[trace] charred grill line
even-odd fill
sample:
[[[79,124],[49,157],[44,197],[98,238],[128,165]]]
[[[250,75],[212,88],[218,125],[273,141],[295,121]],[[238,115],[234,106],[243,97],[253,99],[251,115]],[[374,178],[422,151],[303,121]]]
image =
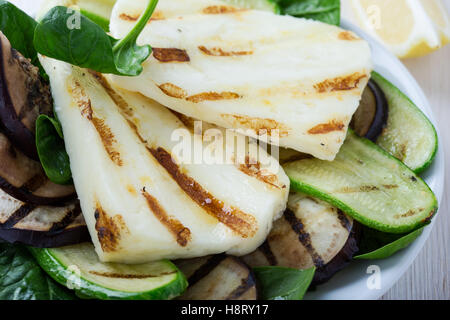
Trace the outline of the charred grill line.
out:
[[[74,222],[77,217],[81,214],[81,209],[80,204],[78,201],[74,208],[67,213],[59,222],[55,222],[49,230],[50,233],[55,233],[60,232],[67,228],[68,226]]]
[[[244,238],[246,238],[255,234],[257,230],[257,220],[251,215],[247,214],[236,208],[229,207],[222,201],[216,198],[202,187],[202,186],[193,179],[182,172],[179,167],[172,158],[171,154],[164,149],[160,147],[156,149],[148,148],[149,151],[160,164],[169,174],[185,193],[204,210],[210,215],[217,219],[221,222]]]
[[[189,286],[193,286],[198,282],[205,277],[217,267],[222,261],[226,259],[226,255],[220,254],[222,255],[215,255],[210,258],[199,268],[191,275],[188,279]]]
[[[88,272],[92,274],[98,276],[110,278],[127,279],[144,279],[160,277],[162,276],[169,275],[176,273],[176,271],[172,272],[168,272],[157,274],[126,274],[114,273],[106,272],[90,271]]]
[[[2,226],[2,228],[7,229],[11,229],[30,214],[37,206],[33,204],[24,204],[9,217]]]
[[[34,192],[36,191],[47,182],[47,178],[43,172],[41,172],[37,174],[24,184],[22,187],[23,188],[30,191],[30,192]]]
[[[153,48],[153,54],[154,58],[160,62],[164,63],[177,62],[189,62],[190,58],[186,50],[182,49],[174,48]]]
[[[275,266],[278,265],[278,262],[272,250],[271,250],[269,242],[267,240],[260,246],[260,250],[261,252],[265,257],[271,266]]]
[[[298,238],[300,242],[307,250],[311,256],[312,259],[315,266],[319,268],[325,266],[325,263],[320,255],[316,251],[311,242],[311,238],[309,233],[304,230],[304,226],[301,220],[297,218],[294,212],[288,209],[287,209],[284,215],[285,220],[291,225],[292,230],[298,234]]]
[[[187,246],[192,237],[190,229],[186,227],[178,220],[174,218],[169,216],[165,209],[161,206],[157,199],[155,198],[143,189],[142,194],[145,198],[150,209],[156,217],[169,231],[175,237],[178,244],[183,247]]]
[[[352,224],[350,222],[347,218],[345,214],[342,210],[338,209],[337,211],[338,217],[339,220],[343,228],[344,228],[350,232],[352,228]]]

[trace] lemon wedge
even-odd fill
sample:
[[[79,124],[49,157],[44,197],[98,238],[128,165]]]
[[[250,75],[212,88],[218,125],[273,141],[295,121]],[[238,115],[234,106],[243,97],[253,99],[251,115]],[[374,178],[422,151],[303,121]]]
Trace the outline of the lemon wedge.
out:
[[[447,9],[441,0],[341,0],[342,6],[342,17],[356,24],[381,42],[396,55],[401,58],[408,58],[422,56],[432,52],[440,48],[450,42],[450,20]]]

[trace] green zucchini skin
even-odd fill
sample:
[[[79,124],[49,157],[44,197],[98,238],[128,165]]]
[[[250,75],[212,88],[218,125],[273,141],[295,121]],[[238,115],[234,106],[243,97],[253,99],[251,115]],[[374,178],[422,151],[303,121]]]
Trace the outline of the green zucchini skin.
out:
[[[286,164],[284,168],[291,181],[291,188],[296,191],[304,193],[325,201],[338,208],[359,222],[369,227],[383,232],[400,234],[409,232],[428,224],[438,209],[438,202],[434,194],[427,184],[404,164],[399,160],[369,140],[357,136],[354,132],[350,130],[341,151],[334,162],[329,162],[316,159],[306,159],[293,162]],[[358,162],[345,158],[342,154],[347,153],[354,143],[363,148],[368,153],[383,159],[383,163],[377,163],[381,171],[388,166],[392,167],[390,174],[398,179],[404,178],[404,181],[407,192],[396,195],[402,197],[402,199],[395,199],[395,191],[380,188],[371,190],[374,192],[383,192],[393,197],[392,201],[405,199],[406,196],[412,200],[425,198],[421,213],[406,223],[388,223],[386,220],[392,219],[395,215],[405,214],[405,212],[389,212],[387,218],[379,216],[375,217],[369,217],[373,209],[367,208],[363,208],[364,212],[358,209],[342,196],[339,196],[339,192],[331,192],[325,188],[327,183],[330,183],[330,177],[325,177],[323,183],[315,184],[307,181],[306,173],[302,177],[302,172],[306,172],[311,169],[311,164],[317,168],[321,167],[327,169],[331,172],[336,169],[335,165],[351,172],[347,177],[351,179],[356,176],[356,179],[365,173],[358,166]],[[345,188],[349,186],[339,184],[339,181],[333,181],[337,182],[332,186]],[[390,204],[384,203],[379,205],[388,209]],[[389,184],[389,180],[385,180],[384,183]],[[371,184],[374,181],[369,181],[365,183]],[[410,179],[410,184],[405,180]],[[373,161],[369,157],[367,161]],[[320,172],[316,175],[320,176]]]
[[[235,6],[248,9],[254,9],[267,11],[272,12],[276,14],[281,14],[281,9],[277,2],[273,0],[221,0]]]
[[[374,71],[372,74],[372,79],[381,89],[384,93],[388,102],[389,112],[388,123],[380,137],[377,140],[377,144],[400,160],[418,175],[426,170],[432,163],[438,151],[438,137],[436,129],[431,122],[426,116],[409,98],[390,82],[378,73]]]
[[[77,279],[77,286],[73,289],[79,298],[86,299],[115,300],[165,300],[172,299],[182,294],[186,289],[188,285],[186,278],[177,268],[173,263],[168,260],[164,262],[177,271],[173,280],[163,286],[142,292],[126,292],[112,289],[99,285],[88,280],[81,276]],[[67,286],[68,281],[74,277],[74,273],[71,271],[53,254],[52,249],[43,249],[30,247],[29,249],[43,270],[52,278],[63,286]]]

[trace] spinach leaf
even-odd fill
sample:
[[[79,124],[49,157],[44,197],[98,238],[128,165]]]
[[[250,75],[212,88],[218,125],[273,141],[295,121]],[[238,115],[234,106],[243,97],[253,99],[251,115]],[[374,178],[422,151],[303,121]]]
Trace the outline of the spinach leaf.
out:
[[[40,115],[36,121],[36,145],[40,161],[48,178],[53,182],[59,184],[68,184],[72,182],[72,176],[69,157],[66,151],[63,138],[62,127],[58,120],[45,115]]]
[[[4,243],[0,243],[0,300],[71,300],[76,298],[70,291],[60,286],[56,283],[44,273],[26,248],[21,246]]]
[[[282,10],[282,13],[288,15],[322,21],[323,22],[334,25],[340,25],[340,0],[277,0],[278,3]]]
[[[127,76],[138,76],[143,69],[141,64],[148,58],[152,51],[150,45],[138,46],[136,40],[148,22],[159,0],[150,0],[148,6],[136,25],[124,39],[117,40],[107,35],[103,28],[79,12],[60,6],[55,7],[47,13],[36,27],[34,39],[34,46],[39,53],[52,58],[70,63],[77,66],[94,70],[98,72]]]
[[[46,79],[48,79],[38,59],[37,52],[33,44],[34,34],[37,23],[36,21],[14,5],[7,1],[0,0],[0,31],[7,37],[10,42],[12,47],[22,54],[26,58],[30,59],[32,64],[39,67],[41,75]]]
[[[422,234],[424,227],[414,231],[405,235],[390,234],[364,227],[362,231],[360,243],[360,249],[358,255],[353,258],[356,259],[365,259],[369,260],[378,259],[384,259],[389,257],[408,246],[418,238]]]
[[[302,300],[312,281],[315,273],[315,268],[305,270],[301,270],[281,267],[258,267],[253,269],[261,288],[261,298],[264,300]]]

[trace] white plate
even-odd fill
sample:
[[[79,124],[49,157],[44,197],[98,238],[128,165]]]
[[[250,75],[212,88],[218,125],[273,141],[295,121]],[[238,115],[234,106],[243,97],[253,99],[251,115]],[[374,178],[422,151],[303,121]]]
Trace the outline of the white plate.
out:
[[[433,229],[435,218],[432,223],[427,227],[419,238],[410,246],[388,259],[377,261],[356,261],[340,272],[327,283],[320,286],[314,291],[307,294],[305,299],[330,299],[335,300],[348,299],[352,300],[363,299],[378,299],[392,287],[406,271],[420,252]],[[402,63],[375,40],[353,25],[344,21],[342,27],[354,31],[369,42],[372,48],[375,70],[389,80],[414,101],[417,106],[428,116],[436,127],[440,136],[432,110],[423,92],[417,83]],[[440,144],[435,162],[424,175],[425,180],[434,192],[441,204],[443,192],[445,167],[443,150]],[[369,267],[373,265],[379,267],[381,283],[379,288],[369,289],[367,283],[372,274],[367,272]],[[17,0],[12,2],[17,4],[31,15],[35,13],[41,1]]]

